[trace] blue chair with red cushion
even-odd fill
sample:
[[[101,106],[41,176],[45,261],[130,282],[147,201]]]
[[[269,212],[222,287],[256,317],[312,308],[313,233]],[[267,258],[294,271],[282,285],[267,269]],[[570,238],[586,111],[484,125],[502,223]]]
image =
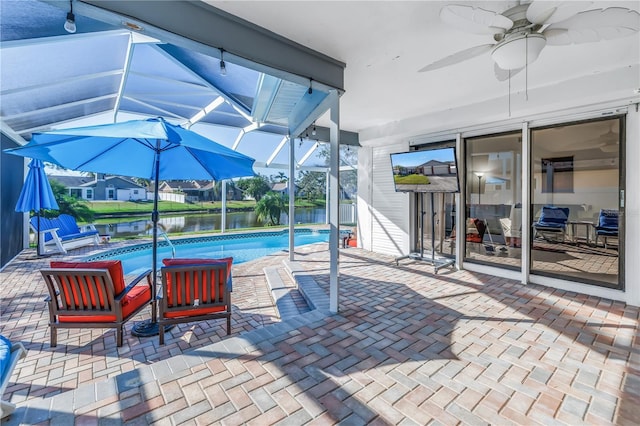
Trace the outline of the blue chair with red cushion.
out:
[[[91,262],[70,262],[54,261],[50,263],[51,268],[40,270],[50,294],[46,299],[49,309],[52,347],[57,346],[57,328],[116,328],[117,347],[123,346],[123,325],[150,303],[152,298],[151,270],[147,270],[126,286],[121,261],[117,260]],[[140,283],[145,277],[147,282]]]
[[[599,214],[598,225],[595,227],[596,237],[595,243],[597,246],[599,237],[603,237],[604,241],[604,246],[607,250],[608,237],[613,237],[617,238],[618,236],[619,210],[601,209]]]
[[[541,214],[537,222],[533,223],[534,234],[534,238],[536,238],[538,234],[548,241],[550,241],[548,237],[552,235],[555,237],[560,237],[562,242],[564,242],[566,235],[566,229],[570,211],[569,208],[545,206],[541,209]]]

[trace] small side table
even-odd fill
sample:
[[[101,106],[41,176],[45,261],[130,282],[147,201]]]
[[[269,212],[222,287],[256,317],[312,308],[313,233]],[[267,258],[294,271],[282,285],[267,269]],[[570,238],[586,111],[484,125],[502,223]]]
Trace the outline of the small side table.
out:
[[[593,222],[589,221],[569,221],[568,223],[571,227],[572,237],[572,241],[577,244],[579,243],[579,239],[584,239],[587,245],[591,245],[591,238],[592,230],[594,226]],[[585,236],[578,236],[577,231],[580,226],[584,226]]]

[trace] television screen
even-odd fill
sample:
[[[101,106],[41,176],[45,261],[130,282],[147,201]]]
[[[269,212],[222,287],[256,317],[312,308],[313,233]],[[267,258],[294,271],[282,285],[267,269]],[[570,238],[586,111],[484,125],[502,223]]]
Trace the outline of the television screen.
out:
[[[435,192],[440,193],[459,192],[455,147],[440,148],[391,154],[391,161],[396,192]]]

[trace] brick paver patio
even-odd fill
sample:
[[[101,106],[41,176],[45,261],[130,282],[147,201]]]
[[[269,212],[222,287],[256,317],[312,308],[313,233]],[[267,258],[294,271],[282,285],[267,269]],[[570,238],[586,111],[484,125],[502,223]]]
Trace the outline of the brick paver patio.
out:
[[[278,275],[286,281],[282,254],[234,266],[234,310],[231,336],[225,336],[222,322],[185,324],[172,330],[166,346],[160,348],[156,338],[131,337],[131,323],[126,327],[125,346],[116,350],[114,330],[60,330],[57,348],[50,348],[43,284],[36,271],[47,261],[15,259],[1,274],[2,318],[1,332],[15,341],[22,341],[30,352],[17,368],[5,397],[19,406],[5,424],[308,424],[567,424],[640,424],[640,309],[615,302],[465,271],[441,270],[437,276],[426,262],[404,261],[397,267],[393,258],[355,249],[340,250],[340,314],[332,315],[324,310],[328,289],[328,255],[326,243],[300,248],[290,267],[302,289],[312,295],[311,311],[279,319],[266,282],[264,268],[280,268]]]

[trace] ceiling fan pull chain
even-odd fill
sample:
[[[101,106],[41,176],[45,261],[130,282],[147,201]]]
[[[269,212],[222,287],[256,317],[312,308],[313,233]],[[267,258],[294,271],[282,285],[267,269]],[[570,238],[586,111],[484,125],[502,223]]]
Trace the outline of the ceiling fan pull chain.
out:
[[[528,34],[525,38],[525,101],[528,101],[528,43],[529,39]]]
[[[509,69],[508,72],[508,116],[511,117],[511,69]]]

